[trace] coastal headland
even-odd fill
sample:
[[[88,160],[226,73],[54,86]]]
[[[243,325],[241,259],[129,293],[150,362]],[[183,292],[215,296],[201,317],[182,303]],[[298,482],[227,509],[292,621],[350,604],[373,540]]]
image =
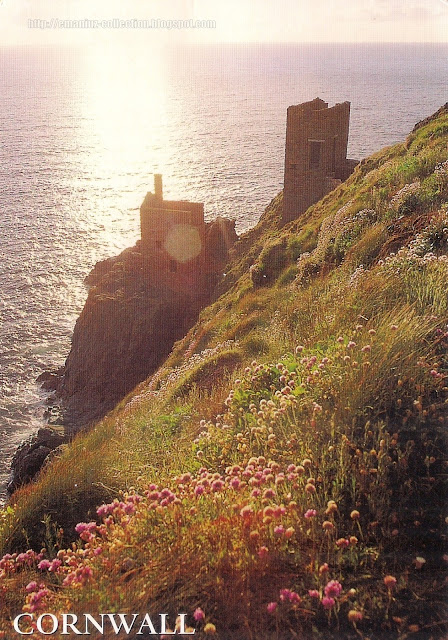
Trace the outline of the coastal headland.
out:
[[[202,260],[203,232],[195,222],[198,208],[166,206],[176,225],[190,225],[190,254],[178,253],[177,235],[142,235],[142,244],[94,269],[87,304],[79,320],[60,389],[75,400],[93,394],[85,406],[91,425],[58,450],[33,481],[16,490],[0,519],[0,631],[9,639],[14,618],[25,612],[52,621],[59,613],[97,616],[105,612],[166,612],[169,621],[184,612],[169,634],[184,624],[186,632],[200,638],[288,640],[292,637],[355,640],[361,636],[373,639],[446,638],[447,497],[448,351],[448,109],[448,105],[416,125],[404,141],[362,160],[345,180],[328,175],[327,137],[310,135],[308,170],[339,182],[292,220],[284,220],[284,193],[275,196],[254,228],[235,241],[217,270],[218,276],[171,344],[161,340],[158,363],[153,355],[155,335],[147,323],[164,324],[162,310],[150,303],[157,281],[164,282],[162,298],[173,312],[192,303],[184,286],[167,291],[167,281],[204,282],[208,277]],[[159,183],[141,211],[144,224],[167,213]],[[116,405],[104,399],[99,420],[93,414],[102,403],[99,388],[88,389],[92,371],[100,373],[109,393],[122,396]],[[143,250],[159,255],[163,278],[154,276],[142,291],[142,274],[147,274]],[[136,357],[138,376],[125,388],[114,366],[126,367]],[[151,336],[151,347],[141,359],[141,328]],[[143,362],[149,362],[152,371],[144,378]],[[171,261],[189,255],[180,267]]]

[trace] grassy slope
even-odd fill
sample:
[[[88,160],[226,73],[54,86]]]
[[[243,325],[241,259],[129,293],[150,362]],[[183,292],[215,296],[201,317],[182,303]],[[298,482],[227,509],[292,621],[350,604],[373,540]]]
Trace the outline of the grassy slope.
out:
[[[272,201],[258,226],[238,242],[219,300],[203,311],[198,323],[176,347],[162,368],[124,401],[90,433],[80,436],[41,476],[38,482],[15,493],[12,506],[0,520],[0,542],[4,553],[45,546],[50,560],[57,554],[63,564],[49,572],[36,569],[34,560],[14,557],[0,563],[1,622],[8,638],[9,618],[24,608],[46,611],[118,611],[191,612],[201,606],[207,618],[195,627],[223,638],[263,638],[320,637],[419,638],[444,637],[445,447],[443,428],[447,421],[446,369],[448,198],[448,165],[437,167],[447,160],[448,116],[446,109],[412,133],[404,143],[381,151],[362,162],[350,179],[288,226],[279,229],[280,195]],[[81,534],[84,551],[70,547],[78,521],[100,521]],[[44,582],[47,590],[40,599],[23,589],[32,578]],[[102,502],[111,503],[97,516],[94,509]]]

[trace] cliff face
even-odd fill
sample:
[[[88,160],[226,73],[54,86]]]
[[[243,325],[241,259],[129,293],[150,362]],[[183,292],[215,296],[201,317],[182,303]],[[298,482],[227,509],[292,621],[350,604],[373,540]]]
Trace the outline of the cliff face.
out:
[[[210,286],[204,290],[179,290],[173,273],[173,288],[157,286],[149,275],[157,266],[144,254],[140,243],[116,257],[98,263],[86,279],[91,288],[83,310],[75,325],[71,350],[57,384],[57,394],[62,400],[64,420],[69,432],[100,418],[140,382],[153,372],[170,351],[175,341],[183,337],[197,319],[200,310],[211,301],[215,284],[228,258],[228,250],[236,239],[233,222],[218,220],[208,225],[206,250],[214,267],[214,277],[210,277]]]

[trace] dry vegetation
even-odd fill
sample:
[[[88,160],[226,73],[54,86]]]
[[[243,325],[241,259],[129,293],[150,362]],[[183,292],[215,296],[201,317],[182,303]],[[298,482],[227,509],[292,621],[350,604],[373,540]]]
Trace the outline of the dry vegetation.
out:
[[[10,620],[20,612],[169,612],[173,621],[183,611],[197,638],[212,635],[223,640],[309,638],[429,639],[447,637],[446,587],[446,475],[448,280],[448,113],[443,109],[438,116],[413,132],[405,143],[382,151],[363,162],[349,180],[308,211],[304,218],[279,230],[277,217],[282,197],[276,198],[258,227],[239,243],[223,287],[223,295],[209,308],[152,379],[145,382],[90,433],[78,436],[68,450],[44,470],[37,482],[17,492],[0,520],[0,543],[4,556],[0,563],[0,636],[13,638]]]

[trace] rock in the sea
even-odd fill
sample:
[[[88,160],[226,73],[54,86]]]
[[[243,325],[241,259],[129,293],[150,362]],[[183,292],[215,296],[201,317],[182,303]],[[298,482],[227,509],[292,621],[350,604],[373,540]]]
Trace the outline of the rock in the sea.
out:
[[[44,391],[55,391],[59,387],[63,373],[63,368],[61,368],[56,371],[52,372],[46,371],[39,375],[36,381],[39,383]]]
[[[20,445],[15,454],[11,466],[11,474],[7,489],[10,494],[20,486],[32,480],[37,474],[43,466],[45,461],[51,452],[59,447],[68,440],[67,436],[52,429],[46,428],[40,428],[36,434],[31,436]]]

